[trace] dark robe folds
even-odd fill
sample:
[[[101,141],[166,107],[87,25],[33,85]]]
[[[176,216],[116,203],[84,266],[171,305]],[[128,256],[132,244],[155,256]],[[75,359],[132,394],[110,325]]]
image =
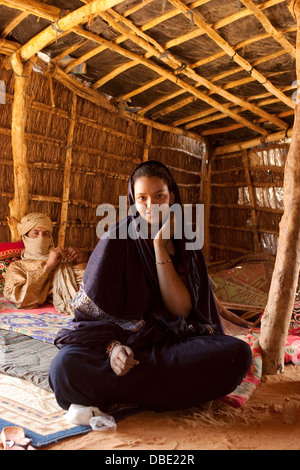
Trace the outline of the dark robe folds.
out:
[[[109,234],[102,237],[91,256],[85,272],[81,288],[74,300],[74,321],[71,328],[60,331],[55,342],[60,351],[51,366],[49,380],[59,404],[66,409],[73,403],[77,404],[98,406],[103,410],[115,403],[129,402],[153,409],[173,409],[200,404],[231,392],[240,382],[245,375],[251,363],[251,350],[247,344],[235,338],[225,336],[211,286],[202,250],[187,250],[184,226],[182,230],[183,238],[174,240],[176,252],[172,259],[175,269],[181,267],[192,302],[192,310],[188,318],[173,316],[166,310],[160,292],[152,242],[139,236],[138,214],[129,216],[110,230]],[[113,339],[131,347],[140,364],[123,377],[115,376],[105,353],[107,345]],[[176,204],[182,205],[177,185],[173,178],[172,189]],[[129,184],[129,204],[134,205],[133,181],[131,176]],[[129,226],[135,235],[120,238],[120,234],[128,233]],[[156,166],[167,168],[157,161]]]

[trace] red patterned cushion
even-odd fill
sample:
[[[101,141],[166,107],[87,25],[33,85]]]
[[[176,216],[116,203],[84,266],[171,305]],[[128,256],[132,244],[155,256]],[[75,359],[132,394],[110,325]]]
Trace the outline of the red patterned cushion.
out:
[[[0,243],[0,295],[2,295],[4,287],[6,270],[11,263],[16,260],[20,258],[21,254],[24,249],[24,245],[23,242],[15,242],[13,243]]]
[[[0,295],[4,294],[3,293],[4,288],[6,271],[10,264],[14,261],[19,259],[19,257],[14,257],[12,258],[7,259],[3,260],[0,260]]]
[[[15,257],[19,258],[21,254],[21,253],[24,249],[24,245],[22,241],[21,242],[5,243],[0,243],[0,260],[10,259]]]

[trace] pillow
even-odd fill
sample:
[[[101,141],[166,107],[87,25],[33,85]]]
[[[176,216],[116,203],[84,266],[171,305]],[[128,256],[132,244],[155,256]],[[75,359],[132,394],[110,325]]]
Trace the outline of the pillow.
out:
[[[0,260],[10,259],[14,257],[20,258],[21,254],[21,253],[24,249],[24,244],[21,240],[20,242],[6,243],[0,243]]]
[[[4,287],[6,270],[12,262],[19,259],[23,250],[24,250],[24,245],[22,241],[21,242],[7,243],[0,243],[0,295],[2,295]]]
[[[3,260],[0,260],[0,295],[3,295],[5,280],[6,271],[10,264],[15,261],[21,258],[17,257],[14,257],[12,258],[7,259]]]

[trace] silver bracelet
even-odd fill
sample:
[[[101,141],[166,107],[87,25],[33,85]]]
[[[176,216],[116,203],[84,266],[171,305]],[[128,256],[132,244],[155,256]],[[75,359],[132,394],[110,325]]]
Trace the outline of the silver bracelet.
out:
[[[158,262],[156,262],[157,266],[159,264],[163,264],[168,263],[173,261],[170,259],[167,260],[165,260]]]

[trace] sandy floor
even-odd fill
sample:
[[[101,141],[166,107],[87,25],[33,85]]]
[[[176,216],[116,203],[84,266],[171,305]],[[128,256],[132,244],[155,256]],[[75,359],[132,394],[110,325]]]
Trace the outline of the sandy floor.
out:
[[[178,450],[300,450],[300,406],[297,413],[295,424],[285,424],[282,417],[283,402],[286,397],[291,397],[300,405],[300,366],[286,365],[284,374],[264,377],[255,393],[242,409],[236,410],[230,407],[215,402],[205,410],[193,409],[170,413],[160,413],[146,412],[128,418],[119,423],[116,432],[91,432],[84,436],[61,442],[48,448],[50,450]]]

